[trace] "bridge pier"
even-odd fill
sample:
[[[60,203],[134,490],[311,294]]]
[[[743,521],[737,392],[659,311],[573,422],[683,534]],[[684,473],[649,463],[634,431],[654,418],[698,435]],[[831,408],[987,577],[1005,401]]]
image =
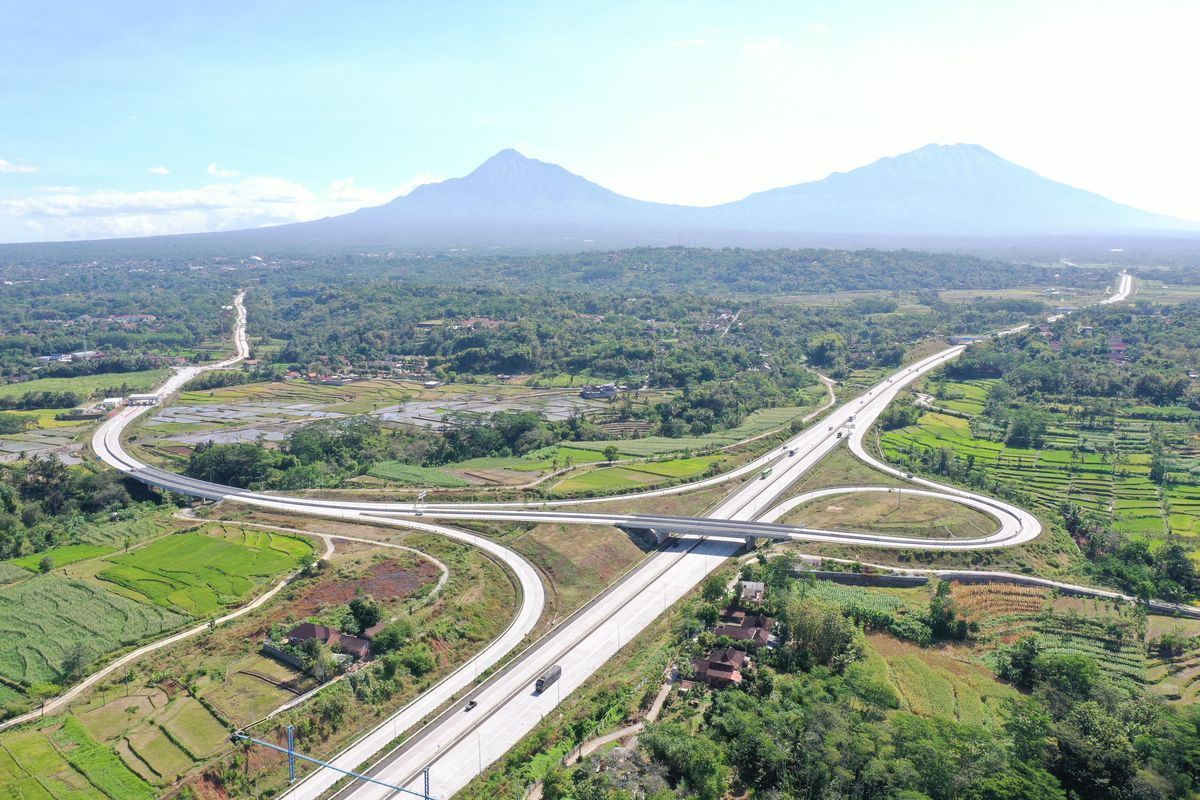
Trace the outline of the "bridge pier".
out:
[[[756,536],[745,536],[745,542],[746,550],[751,552],[758,549],[761,539]]]
[[[656,546],[661,546],[671,537],[668,532],[655,528],[639,526],[625,525],[616,525],[619,529],[632,536],[639,537],[652,537]]]

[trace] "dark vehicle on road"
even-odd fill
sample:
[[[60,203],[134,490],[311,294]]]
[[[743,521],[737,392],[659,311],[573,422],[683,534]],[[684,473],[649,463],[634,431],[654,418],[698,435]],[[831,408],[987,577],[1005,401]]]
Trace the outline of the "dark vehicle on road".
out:
[[[464,707],[464,712],[468,712],[474,709],[478,704],[476,700],[469,700]]]
[[[562,672],[560,665],[555,665],[550,668],[537,679],[535,686],[536,693],[540,694],[547,688],[559,680]]]

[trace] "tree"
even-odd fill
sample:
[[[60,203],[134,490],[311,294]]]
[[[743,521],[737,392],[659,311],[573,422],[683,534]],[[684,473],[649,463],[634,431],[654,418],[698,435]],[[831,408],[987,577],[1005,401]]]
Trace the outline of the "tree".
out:
[[[328,646],[316,639],[309,639],[300,644],[302,666],[305,671],[311,674],[319,681],[323,681],[332,676],[337,669],[337,661]]]
[[[1040,448],[1044,443],[1044,439],[1048,424],[1048,415],[1035,409],[1021,408],[1012,415],[1006,439],[1006,444],[1012,447],[1021,448]]]
[[[610,444],[604,448],[603,455],[605,461],[610,463],[616,461],[620,454],[619,448],[615,445]]]
[[[702,800],[719,800],[725,793],[727,785],[727,770],[718,747],[709,739],[693,735],[677,723],[667,723],[650,728],[640,739],[641,744],[655,761],[661,763],[667,768],[668,778],[672,783],[679,784]]]
[[[39,560],[39,571],[43,573],[48,573],[54,569],[54,560],[49,554]]]
[[[82,642],[75,642],[68,646],[64,654],[60,669],[64,682],[71,682],[79,677],[90,658],[90,652]]]
[[[809,598],[789,602],[780,616],[780,646],[776,651],[776,659],[782,671],[790,671],[796,667],[807,669],[815,665],[825,666],[840,673],[851,663],[862,657],[863,649],[860,632],[855,623],[835,607]]]
[[[436,665],[436,656],[428,645],[422,642],[407,645],[398,651],[400,661],[413,676],[419,678],[432,671]]]
[[[372,599],[368,597],[356,597],[350,601],[349,606],[350,613],[357,627],[357,632],[362,633],[377,624],[382,619],[382,611],[379,605]]]
[[[712,603],[722,598],[725,594],[725,589],[726,585],[725,580],[720,576],[715,574],[711,574],[703,580],[701,591],[702,598],[707,602]]]
[[[1002,678],[1019,687],[1027,689],[1032,688],[1036,679],[1036,662],[1042,651],[1041,639],[1034,634],[1023,637],[1011,646],[1000,650],[997,657],[997,674]]]
[[[396,621],[387,625],[372,638],[372,652],[379,655],[393,652],[398,650],[406,644],[413,634],[413,627],[411,622],[405,619]]]

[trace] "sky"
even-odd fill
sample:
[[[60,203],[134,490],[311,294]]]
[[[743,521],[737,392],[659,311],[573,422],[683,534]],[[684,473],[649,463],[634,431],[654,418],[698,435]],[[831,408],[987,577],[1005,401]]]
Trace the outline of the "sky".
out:
[[[223,230],[318,218],[384,202],[422,183],[463,175],[501,148],[512,147],[638,199],[700,205],[736,200],[752,192],[819,178],[932,143],[977,143],[1044,175],[1150,211],[1200,221],[1200,110],[1195,83],[1200,73],[1200,3],[1195,0],[1078,1],[914,0],[621,2],[353,2],[210,0],[202,3],[8,0],[0,21],[0,243]]]

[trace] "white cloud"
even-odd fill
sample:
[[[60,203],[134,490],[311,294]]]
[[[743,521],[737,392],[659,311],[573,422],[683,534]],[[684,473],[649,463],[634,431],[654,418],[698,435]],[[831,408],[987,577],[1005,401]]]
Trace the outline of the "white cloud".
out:
[[[210,163],[206,169],[207,174],[216,177],[228,178],[240,176],[240,172],[236,170],[223,168],[214,163]]]
[[[163,176],[171,174],[171,170],[165,166],[155,166],[147,169],[147,172],[151,174]]]
[[[693,38],[689,39],[684,39],[671,42],[671,46],[675,47],[686,48],[701,47],[707,44],[707,40],[700,38]]]
[[[389,190],[379,190],[357,186],[353,177],[333,181],[330,185],[330,190],[327,196],[330,202],[345,207],[347,211],[363,207],[383,204],[397,197],[406,195],[419,185],[444,180],[430,175],[420,175],[406,183]]]
[[[804,26],[802,30],[816,35],[827,36],[832,34],[832,29],[830,25],[822,23],[812,23]]]
[[[255,176],[179,190],[118,191],[110,190],[83,191],[69,186],[43,186],[28,196],[0,198],[0,241],[76,239],[139,236],[231,230],[311,220],[346,213],[365,206],[382,204],[434,178],[424,175],[389,191],[357,185],[354,177],[333,181],[325,192],[315,192],[298,182],[277,177]]]
[[[4,159],[0,159],[0,173],[13,173],[22,174],[37,173],[37,168],[31,165],[14,163]]]

